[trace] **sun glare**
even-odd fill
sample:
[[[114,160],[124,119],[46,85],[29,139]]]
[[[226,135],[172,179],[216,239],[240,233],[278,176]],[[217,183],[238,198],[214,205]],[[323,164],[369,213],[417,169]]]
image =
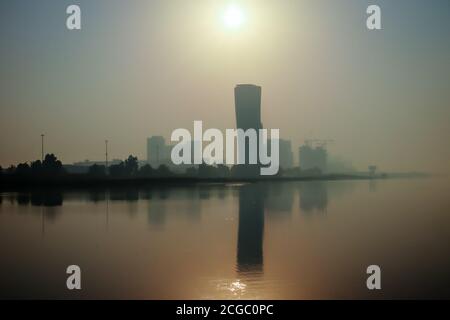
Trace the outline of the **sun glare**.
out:
[[[242,26],[242,25],[245,21],[245,15],[242,9],[239,7],[235,5],[230,5],[225,11],[223,17],[223,21],[225,26],[230,29],[237,29]]]

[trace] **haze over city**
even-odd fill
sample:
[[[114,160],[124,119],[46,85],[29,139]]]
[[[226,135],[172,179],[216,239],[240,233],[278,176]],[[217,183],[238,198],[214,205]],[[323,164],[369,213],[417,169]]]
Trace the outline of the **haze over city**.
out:
[[[0,114],[0,166],[6,167],[12,164],[39,159],[41,154],[41,132],[46,134],[46,151],[54,153],[66,164],[86,159],[101,161],[104,157],[104,139],[110,140],[110,158],[124,158],[130,154],[146,160],[146,138],[161,134],[169,141],[172,130],[179,128],[191,128],[194,120],[202,120],[206,127],[224,129],[236,127],[233,88],[240,83],[253,83],[262,86],[262,120],[265,128],[279,128],[281,137],[292,140],[294,154],[306,138],[334,139],[329,152],[350,161],[361,170],[374,163],[382,170],[448,172],[450,149],[446,146],[450,131],[450,89],[450,45],[447,38],[450,30],[450,3],[436,0],[433,7],[422,1],[378,1],[383,11],[383,29],[374,33],[365,28],[365,9],[370,1],[235,1],[242,10],[241,20],[236,26],[223,18],[230,1],[76,1],[82,9],[83,29],[72,33],[65,28],[65,8],[71,1],[20,1],[0,4],[1,67],[0,80],[1,101]]]
[[[0,300],[146,300],[146,314],[198,317],[237,315],[282,319],[303,310],[311,300],[425,300],[450,298],[450,166],[450,0],[99,0],[13,0],[0,3]]]

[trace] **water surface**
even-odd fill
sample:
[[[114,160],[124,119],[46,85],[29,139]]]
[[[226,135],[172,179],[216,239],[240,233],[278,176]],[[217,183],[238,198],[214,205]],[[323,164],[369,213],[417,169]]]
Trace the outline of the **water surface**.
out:
[[[275,299],[386,298],[450,298],[450,181],[446,179],[399,180],[288,182],[237,185],[208,184],[179,187],[159,187],[136,189],[100,189],[81,191],[42,190],[30,192],[2,192],[0,198],[0,297],[5,298],[127,298],[150,299]],[[373,292],[366,289],[366,267],[373,263],[382,268],[382,291]],[[66,290],[66,267],[72,264],[80,265],[82,272],[82,291]]]

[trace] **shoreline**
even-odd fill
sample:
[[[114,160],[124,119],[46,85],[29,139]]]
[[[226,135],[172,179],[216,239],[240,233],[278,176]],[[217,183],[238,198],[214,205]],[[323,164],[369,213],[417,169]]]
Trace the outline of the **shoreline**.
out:
[[[287,177],[274,177],[242,178],[233,177],[221,178],[183,177],[178,176],[172,177],[125,177],[121,178],[109,177],[101,177],[97,178],[82,175],[78,176],[74,175],[57,177],[7,177],[3,176],[0,180],[0,191],[9,191],[42,188],[64,188],[85,189],[95,187],[104,187],[108,188],[125,187],[147,187],[170,186],[184,186],[200,184],[237,184],[241,183],[274,182],[329,181],[362,180],[378,180],[398,178],[421,178],[428,177],[429,175],[417,173],[413,174],[381,174],[372,176],[360,174],[330,174],[309,176]]]

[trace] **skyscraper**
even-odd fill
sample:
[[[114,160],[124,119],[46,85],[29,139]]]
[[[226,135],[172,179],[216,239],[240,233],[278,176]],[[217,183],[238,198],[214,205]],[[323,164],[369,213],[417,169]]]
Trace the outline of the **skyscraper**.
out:
[[[246,130],[252,128],[257,130],[262,128],[261,117],[261,87],[255,85],[247,84],[242,84],[235,87],[235,106],[237,127]]]
[[[279,147],[280,163],[280,167],[284,169],[289,169],[293,167],[293,158],[292,145],[290,140],[280,139],[279,142]]]
[[[156,168],[163,164],[167,163],[167,148],[164,137],[160,136],[153,136],[147,139],[147,161],[152,167]]]
[[[242,129],[244,130],[253,129],[257,130],[262,129],[261,116],[261,88],[262,87],[250,84],[240,84],[235,87],[235,101],[236,123],[237,129]],[[236,172],[239,176],[251,177],[255,177],[259,175],[260,164],[249,164],[249,151],[250,151],[248,138],[245,142],[245,165],[238,165]],[[259,163],[259,158],[258,154],[259,146],[259,138],[257,138],[257,148],[256,148],[258,163]]]

